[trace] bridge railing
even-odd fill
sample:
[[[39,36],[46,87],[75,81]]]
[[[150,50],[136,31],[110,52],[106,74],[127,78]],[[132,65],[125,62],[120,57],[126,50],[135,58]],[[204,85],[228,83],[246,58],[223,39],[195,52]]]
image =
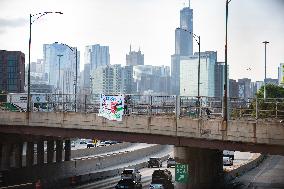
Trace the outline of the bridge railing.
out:
[[[130,94],[126,96],[127,100],[125,102],[127,109],[125,113],[130,114],[155,116],[156,115],[177,115],[182,117],[186,116],[194,118],[200,117],[203,118],[217,118],[223,116],[223,98],[217,97],[210,97],[202,96],[198,97],[194,96],[146,95],[134,95]],[[100,94],[84,95],[64,94],[31,94],[31,111],[54,112],[73,112],[98,113],[100,106]],[[228,98],[228,105],[229,119],[233,119],[246,118],[250,119],[267,118],[273,118],[284,119],[284,98],[245,98]],[[12,111],[25,112],[27,105],[27,94],[21,93],[23,94],[0,94],[0,111]]]

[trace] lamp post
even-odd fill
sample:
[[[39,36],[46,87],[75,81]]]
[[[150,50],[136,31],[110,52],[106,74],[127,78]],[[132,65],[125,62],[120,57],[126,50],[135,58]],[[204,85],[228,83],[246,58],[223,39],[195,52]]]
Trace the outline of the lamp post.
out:
[[[58,78],[59,76],[58,81],[57,87],[58,91],[58,95],[59,94],[60,88],[60,63],[61,57],[64,55],[59,55],[61,54],[57,55],[58,57]],[[63,80],[63,82],[64,82],[64,81]]]
[[[200,36],[199,36],[195,34],[190,31],[189,31],[185,29],[179,28],[177,29],[183,30],[190,33],[191,35],[192,33],[192,35],[199,47],[198,56],[199,54],[198,59],[198,80],[197,82],[198,86],[198,90],[197,94],[198,92],[197,96],[198,100],[197,102],[200,109],[200,47],[201,45],[200,40]],[[198,111],[198,116],[200,116],[200,111]]]
[[[226,128],[227,128],[228,116],[228,107],[227,89],[228,83],[227,85],[228,79],[227,66],[227,36],[228,20],[228,6],[231,1],[232,0],[226,0],[226,11],[225,32],[225,68],[224,73],[225,75],[224,80],[225,78],[224,87],[224,94],[223,98],[224,104],[223,110],[224,108],[223,114],[224,112],[223,119],[223,123],[225,127]]]
[[[61,12],[42,12],[44,13],[40,13],[34,14],[35,15],[30,14],[29,19],[29,54],[28,71],[28,89],[27,106],[27,112],[30,112],[30,100],[31,102],[30,95],[30,57],[31,51],[30,53],[31,49],[31,27],[34,22],[43,16],[51,13],[60,14],[64,14]],[[35,18],[33,21],[32,18]]]
[[[76,47],[75,49],[75,93],[74,91],[75,95],[75,112],[77,112],[77,85],[78,81],[77,83],[78,75],[78,52]],[[59,43],[62,45],[67,46],[73,53],[74,51],[74,49],[68,45],[63,43]]]
[[[267,41],[262,42],[264,43],[265,47],[265,71],[264,84],[264,98],[265,100],[267,95],[266,90],[266,47],[269,42]]]

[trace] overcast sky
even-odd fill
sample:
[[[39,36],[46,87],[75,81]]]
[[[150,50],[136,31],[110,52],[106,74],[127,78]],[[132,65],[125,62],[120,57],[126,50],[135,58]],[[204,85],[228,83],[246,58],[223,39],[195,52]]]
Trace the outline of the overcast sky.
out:
[[[0,0],[0,49],[9,50],[20,50],[26,54],[26,63],[28,59],[29,15],[45,11],[62,11],[64,15],[49,14],[36,21],[32,26],[32,40],[31,61],[42,58],[42,44],[52,43],[56,41],[65,43],[71,46],[77,46],[81,52],[81,70],[83,62],[84,49],[85,45],[100,44],[110,46],[110,57],[111,64],[125,64],[125,56],[129,51],[129,45],[132,44],[132,49],[137,50],[140,46],[145,58],[145,64],[152,65],[165,65],[170,66],[171,56],[174,52],[174,29],[179,26],[179,11],[189,2],[185,0]],[[229,5],[228,46],[228,63],[230,67],[230,78],[234,79],[248,77],[254,80],[264,80],[264,46],[262,42],[266,40],[270,42],[267,48],[267,77],[277,78],[277,68],[281,62],[284,63],[284,0],[232,0]],[[224,61],[225,25],[225,0],[191,0],[191,6],[193,13],[194,33],[201,36],[201,51],[209,50],[218,51],[218,61]],[[194,51],[198,50],[198,45],[194,42]]]

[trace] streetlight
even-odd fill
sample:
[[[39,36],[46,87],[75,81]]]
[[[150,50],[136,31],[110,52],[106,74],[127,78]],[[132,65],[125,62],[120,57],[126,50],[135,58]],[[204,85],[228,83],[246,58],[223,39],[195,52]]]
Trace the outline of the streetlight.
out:
[[[226,0],[226,21],[225,26],[226,24],[225,31],[225,70],[224,72],[225,76],[224,80],[225,78],[224,87],[224,94],[223,98],[224,104],[224,110],[223,123],[225,127],[226,128],[227,128],[228,116],[228,111],[227,106],[228,102],[226,101],[228,101],[227,94],[228,93],[227,90],[227,86],[228,86],[227,82],[228,78],[227,67],[228,66],[227,63],[227,36],[228,20],[228,6],[231,1],[232,0]]]
[[[59,95],[60,87],[60,63],[61,57],[64,55],[59,55],[61,54],[57,55],[58,57],[58,74],[59,78],[57,84],[58,82],[57,86],[58,92]],[[63,80],[63,82],[64,82],[64,81]]]
[[[28,71],[28,89],[27,106],[27,112],[30,112],[30,99],[31,101],[30,96],[30,57],[31,51],[30,53],[31,49],[31,27],[34,22],[43,16],[44,16],[51,13],[60,14],[64,14],[61,12],[42,12],[44,13],[39,13],[32,15],[31,13],[30,15],[29,30],[30,28],[29,37],[29,54]],[[36,19],[32,20],[33,16]]]
[[[77,60],[78,62],[77,48],[75,48],[75,68],[76,66],[75,71],[75,113],[77,110],[77,104],[76,106],[77,102],[77,85],[78,71],[77,64],[78,66]],[[59,44],[66,46],[74,53],[74,52],[73,48],[66,44],[62,43]]]
[[[262,42],[264,43],[265,47],[265,72],[264,85],[264,99],[266,99],[266,45],[270,42],[267,41]]]
[[[197,104],[200,108],[200,36],[197,35],[193,33],[192,32],[182,28],[178,28],[178,29],[183,30],[190,33],[191,35],[192,33],[192,35],[199,47],[199,51],[198,54],[199,52],[198,67],[198,95],[197,93],[198,102],[197,100],[198,104]],[[200,113],[198,110],[198,115],[199,117]]]

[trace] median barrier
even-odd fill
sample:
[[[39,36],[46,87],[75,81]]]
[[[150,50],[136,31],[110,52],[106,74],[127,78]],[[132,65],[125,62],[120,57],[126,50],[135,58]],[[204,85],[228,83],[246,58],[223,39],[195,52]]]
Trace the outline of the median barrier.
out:
[[[227,183],[231,181],[237,177],[238,177],[251,170],[259,165],[266,157],[266,155],[262,155],[262,153],[260,156],[252,161],[248,162],[248,163],[241,166],[236,169],[232,170],[229,172],[225,173],[225,182]]]
[[[29,168],[27,167],[15,169],[3,172],[3,182],[5,186],[10,185],[36,181],[40,178],[44,186],[46,182],[56,184],[57,182],[53,179],[59,180],[72,177],[72,176],[85,175],[84,173],[89,172],[95,172],[101,169],[108,167],[114,166],[118,164],[127,163],[142,157],[148,156],[162,150],[166,146],[156,145],[140,149],[134,151],[117,153],[115,155],[101,156],[85,160],[66,161],[58,163],[53,163],[41,165],[42,166],[35,165]],[[89,180],[89,178],[93,178],[93,176],[84,176],[83,178],[87,177],[86,180]],[[100,173],[101,176],[107,175],[111,173]],[[67,179],[68,184],[71,181]],[[52,182],[49,181],[52,180]]]

